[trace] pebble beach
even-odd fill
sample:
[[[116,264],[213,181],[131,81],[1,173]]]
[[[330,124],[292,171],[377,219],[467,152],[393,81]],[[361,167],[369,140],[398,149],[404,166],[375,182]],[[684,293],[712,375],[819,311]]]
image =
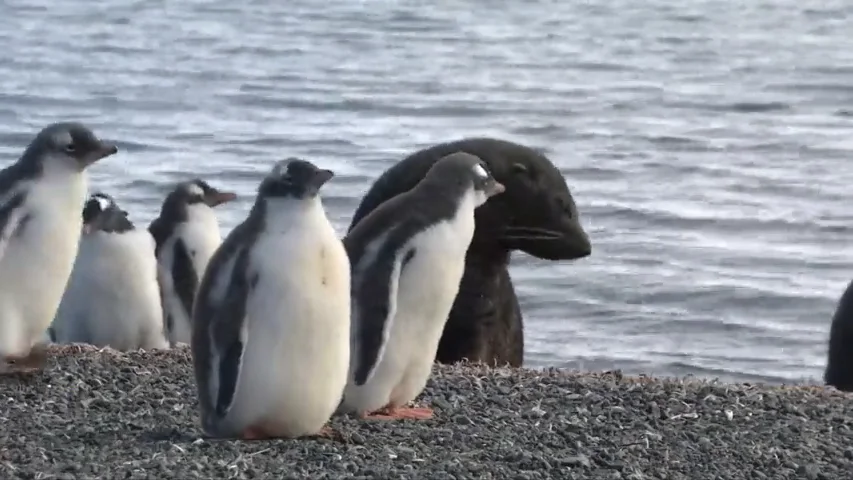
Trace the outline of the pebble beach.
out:
[[[435,418],[425,421],[368,421],[342,416],[331,419],[332,438],[257,441],[208,439],[198,426],[197,399],[189,349],[125,353],[79,345],[51,347],[48,369],[39,374],[4,378],[0,383],[0,479],[75,479],[254,478],[509,479],[849,479],[853,470],[853,396],[818,386],[780,386],[718,383],[706,380],[630,377],[617,372],[591,374],[552,369],[498,369],[475,365],[436,366],[428,386],[417,403],[435,408]]]

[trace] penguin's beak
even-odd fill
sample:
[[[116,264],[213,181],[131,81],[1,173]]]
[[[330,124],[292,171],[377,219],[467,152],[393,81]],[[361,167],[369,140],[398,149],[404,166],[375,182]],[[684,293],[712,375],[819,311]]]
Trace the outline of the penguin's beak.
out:
[[[324,169],[318,169],[315,174],[313,184],[318,189],[334,177],[334,173],[332,170]]]
[[[209,195],[205,197],[205,202],[208,206],[213,207],[235,200],[237,197],[234,192],[222,191],[214,191]]]
[[[96,147],[87,154],[80,160],[84,168],[89,166],[109,156],[116,154],[118,150],[117,146],[113,144],[101,142],[99,146]]]
[[[97,149],[92,155],[89,164],[94,163],[102,159],[115,154],[119,151],[116,145],[102,142],[101,147]]]

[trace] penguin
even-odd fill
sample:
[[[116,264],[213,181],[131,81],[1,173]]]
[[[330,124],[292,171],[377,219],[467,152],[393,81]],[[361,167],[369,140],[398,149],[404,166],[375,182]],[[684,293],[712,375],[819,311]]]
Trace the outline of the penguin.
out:
[[[342,240],[351,261],[352,305],[352,338],[350,368],[340,413],[358,413],[363,417],[391,419],[429,419],[432,409],[403,407],[421,393],[427,383],[440,338],[462,278],[466,252],[473,237],[475,209],[504,191],[504,186],[495,180],[482,160],[473,155],[460,152],[440,158],[414,188],[385,202],[360,221]]]
[[[165,336],[163,314],[157,277],[157,264],[154,239],[146,229],[139,229],[129,220],[127,212],[119,207],[114,198],[101,191],[90,196],[82,211],[83,231],[72,273],[51,330],[56,343],[83,343],[125,351],[143,349],[167,349],[169,344]]]
[[[87,195],[87,167],[118,152],[116,145],[102,141],[85,125],[75,122],[59,122],[44,127],[28,145],[20,158],[0,172],[0,373],[30,373],[44,369],[48,354],[42,340],[55,315],[72,270],[82,229],[81,211]]]
[[[191,349],[200,401],[201,423],[205,432],[216,437],[237,437],[245,439],[286,438],[332,434],[331,430],[324,426],[339,404],[347,378],[350,342],[350,266],[348,256],[322,205],[319,190],[334,174],[305,160],[291,158],[278,162],[259,186],[255,202],[247,218],[229,234],[213,256],[201,282],[194,307]]]
[[[190,320],[194,298],[201,278],[211,256],[221,242],[220,227],[213,208],[236,199],[236,193],[216,189],[198,178],[180,183],[166,196],[159,215],[148,227],[156,243],[155,252],[158,262],[158,279],[161,291],[167,335],[171,345],[190,342]]]
[[[827,354],[827,362],[824,373],[824,381],[826,385],[832,386],[841,391],[853,392],[853,280],[847,286],[837,303],[831,322]]]

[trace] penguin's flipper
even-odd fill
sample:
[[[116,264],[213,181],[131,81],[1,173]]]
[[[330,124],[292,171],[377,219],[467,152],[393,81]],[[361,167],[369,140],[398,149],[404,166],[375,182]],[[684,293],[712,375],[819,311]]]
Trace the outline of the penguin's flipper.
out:
[[[412,257],[414,250],[401,249],[390,255],[376,255],[372,264],[366,265],[353,284],[355,287],[353,292],[355,305],[353,322],[357,343],[357,360],[354,376],[355,385],[364,385],[372,375],[383,355],[390,332],[391,324],[396,312],[399,280],[405,264]]]
[[[179,238],[174,241],[173,252],[173,261],[171,275],[172,284],[176,295],[180,300],[182,306],[186,314],[187,318],[191,318],[194,299],[198,286],[198,275],[192,262],[191,255],[184,242]]]
[[[29,217],[24,210],[23,206],[26,199],[26,192],[19,191],[5,197],[0,205],[0,259],[4,254],[9,242],[14,236],[19,234],[26,223]]]
[[[244,350],[248,335],[248,325],[246,317],[246,307],[251,288],[248,269],[248,250],[244,249],[234,254],[235,258],[229,262],[233,265],[230,275],[222,275],[220,281],[228,283],[224,289],[214,289],[206,299],[197,306],[200,315],[209,315],[210,321],[207,327],[208,340],[210,344],[209,354],[210,358],[209,384],[212,388],[207,392],[210,404],[219,418],[224,417],[232,406],[241,370]],[[211,272],[215,278],[217,272]],[[221,292],[218,299],[216,293]]]
[[[157,270],[156,275],[159,299],[163,316],[163,334],[169,341],[170,347],[174,347],[173,340],[173,326],[174,321],[169,311],[168,305],[169,297],[166,292],[170,289],[173,289],[170,274],[159,261],[156,265]]]
[[[151,234],[154,240],[154,248],[155,256],[159,257],[160,251],[168,238],[169,232],[164,220],[160,217],[158,217],[152,221],[148,228],[149,233]]]

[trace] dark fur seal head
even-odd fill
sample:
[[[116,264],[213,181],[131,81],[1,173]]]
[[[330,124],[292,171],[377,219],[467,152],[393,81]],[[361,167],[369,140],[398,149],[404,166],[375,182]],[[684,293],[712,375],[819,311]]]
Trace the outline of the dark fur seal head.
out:
[[[276,163],[271,171],[261,183],[258,189],[258,197],[263,198],[283,198],[306,199],[313,198],[317,196],[321,187],[334,176],[334,172],[326,169],[321,169],[309,161],[291,157]]]
[[[128,213],[119,207],[113,198],[109,195],[104,193],[99,192],[91,195],[85,204],[82,212],[84,233],[89,233],[100,231],[111,233],[120,233],[129,231],[134,229],[134,226],[128,217]]]
[[[88,127],[76,122],[62,122],[49,125],[40,131],[28,146],[21,158],[21,162],[44,166],[44,162],[61,162],[77,170],[81,171],[95,162],[118,152],[117,148],[114,144],[106,143],[98,139]]]
[[[355,213],[349,229],[383,202],[415,186],[438,159],[455,152],[466,152],[483,160],[496,180],[505,186],[505,191],[476,210],[476,234],[469,252],[504,250],[520,250],[541,259],[556,260],[578,259],[591,254],[590,240],[581,225],[576,205],[562,174],[548,158],[531,148],[511,142],[489,138],[470,138],[433,146],[414,153],[384,172],[365,195]]]
[[[490,163],[494,176],[506,186],[505,193],[478,211],[477,225],[495,225],[494,233],[506,250],[520,250],[539,258],[551,260],[570,260],[588,256],[591,252],[590,240],[580,223],[577,207],[563,176],[553,163],[543,155],[531,149],[523,154],[512,155],[510,161],[496,159]]]

